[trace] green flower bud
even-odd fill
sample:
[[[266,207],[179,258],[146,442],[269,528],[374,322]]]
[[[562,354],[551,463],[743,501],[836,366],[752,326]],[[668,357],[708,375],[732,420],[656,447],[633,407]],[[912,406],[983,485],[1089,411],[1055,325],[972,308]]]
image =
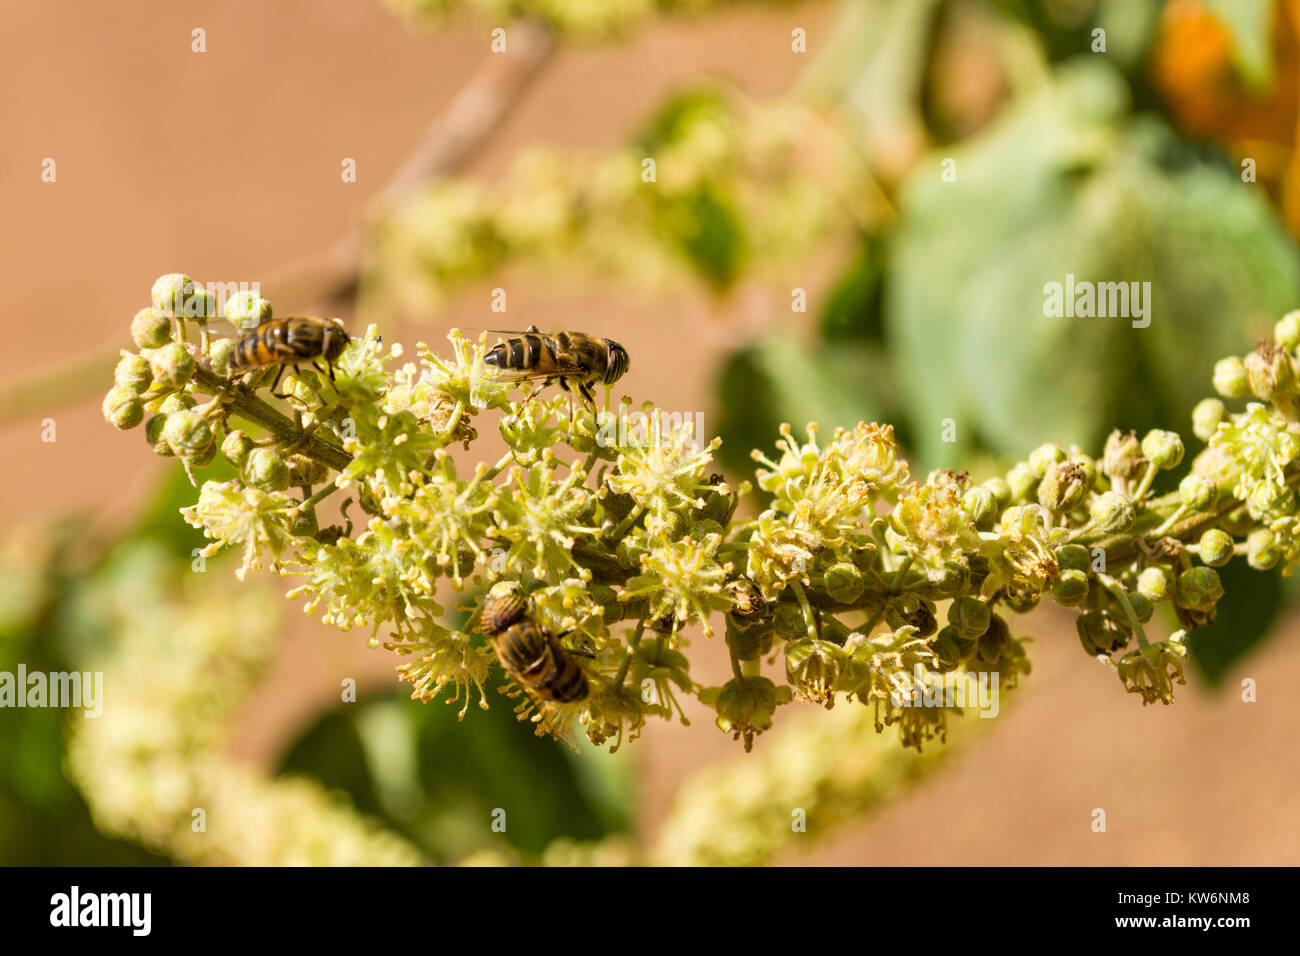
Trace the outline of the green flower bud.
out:
[[[851,604],[861,596],[865,588],[863,576],[860,570],[852,564],[843,562],[836,564],[825,572],[824,581],[826,593],[834,600],[843,604]]]
[[[106,395],[102,404],[103,415],[110,424],[119,429],[126,430],[137,426],[144,420],[144,402],[134,390],[119,384],[112,387]]]
[[[1115,429],[1110,433],[1105,444],[1103,459],[1103,472],[1112,479],[1127,480],[1136,476],[1143,470],[1145,463],[1141,453],[1141,446],[1133,432],[1123,433]]]
[[[774,625],[777,635],[786,640],[793,640],[807,635],[807,626],[799,607],[789,604],[781,604],[776,607],[774,618]]]
[[[272,447],[254,448],[248,455],[244,468],[244,475],[249,484],[264,491],[281,491],[289,486],[290,475],[288,466],[278,451]]]
[[[168,416],[164,414],[158,414],[149,419],[145,427],[145,436],[154,453],[163,457],[173,457],[175,453],[168,444],[163,436]]]
[[[188,383],[193,376],[196,366],[195,360],[181,343],[169,343],[159,348],[150,350],[147,355],[150,362],[154,380],[163,386],[179,387]]]
[[[1213,505],[1217,496],[1217,485],[1212,481],[1197,474],[1189,474],[1180,482],[1179,489],[1180,501],[1187,507],[1197,511],[1204,510]]]
[[[143,356],[123,350],[114,375],[115,384],[138,395],[146,391],[152,383],[153,374],[149,360]]]
[[[227,461],[237,468],[242,468],[254,446],[253,440],[241,430],[236,429],[230,431],[226,436],[221,445],[221,452]]]
[[[1061,546],[1056,553],[1058,567],[1063,570],[1068,569],[1078,570],[1087,573],[1091,566],[1091,553],[1087,547],[1077,544],[1067,544]]]
[[[1053,597],[1061,606],[1072,607],[1080,606],[1087,598],[1090,590],[1088,575],[1083,571],[1076,569],[1065,569],[1060,572],[1060,578],[1050,586],[1050,590]]]
[[[773,638],[773,633],[770,627],[751,627],[744,629],[737,627],[729,628],[727,639],[728,643],[736,653],[737,659],[742,661],[755,660],[768,653],[771,649]]]
[[[1011,638],[1009,627],[1001,616],[995,614],[991,616],[989,625],[984,634],[978,639],[976,652],[979,659],[988,664],[994,664],[999,661],[1010,642]]]
[[[966,591],[970,585],[971,571],[970,567],[964,558],[960,560],[945,560],[942,570],[942,576],[936,586],[939,592],[945,596],[954,595]]]
[[[1290,357],[1284,352],[1266,344],[1262,344],[1259,349],[1247,355],[1243,362],[1248,378],[1250,391],[1263,401],[1271,401],[1275,396],[1288,391],[1293,387],[1296,378]]]
[[[137,347],[141,349],[162,347],[171,340],[172,330],[172,321],[161,311],[152,307],[139,310],[134,317],[131,324],[131,336]]]
[[[1227,416],[1227,412],[1223,402],[1215,398],[1208,398],[1203,400],[1194,408],[1192,416],[1194,434],[1203,441],[1209,442],[1217,430],[1220,423],[1224,421]]]
[[[1138,575],[1136,592],[1155,604],[1169,598],[1169,576],[1163,568],[1155,566],[1146,568]]]
[[[946,670],[952,670],[960,664],[962,659],[956,631],[953,627],[949,626],[940,630],[936,636],[931,642],[931,648],[941,669]],[[967,642],[973,646],[975,642]]]
[[[159,412],[166,415],[195,408],[197,403],[193,396],[185,392],[176,392],[167,396],[158,407]]]
[[[976,486],[967,490],[962,498],[961,505],[977,526],[989,526],[996,519],[999,508],[997,498],[994,492],[986,486]]]
[[[221,338],[212,341],[208,351],[208,365],[213,373],[224,378],[230,376],[230,362],[237,341],[232,338]]]
[[[156,308],[170,314],[183,315],[185,304],[193,295],[196,289],[195,283],[189,277],[182,274],[167,274],[158,278],[153,285],[151,293],[153,303]]]
[[[1227,563],[1234,554],[1234,542],[1231,536],[1220,529],[1208,529],[1201,537],[1198,544],[1198,553],[1202,562],[1213,567],[1220,567]]]
[[[917,637],[928,637],[936,632],[937,626],[934,603],[907,593],[886,609],[886,621],[895,629],[906,626],[915,628]]]
[[[311,486],[323,481],[328,473],[326,466],[304,455],[294,455],[289,458],[290,486]],[[702,540],[702,537],[698,536],[694,540]]]
[[[227,300],[224,311],[226,319],[240,332],[251,330],[273,318],[272,307],[270,302],[251,290],[247,290],[238,293]]]
[[[1098,656],[1112,653],[1125,648],[1132,638],[1132,627],[1120,616],[1108,611],[1089,611],[1080,615],[1076,622],[1076,630],[1085,651],[1091,655]]]
[[[971,596],[963,596],[955,599],[949,607],[947,615],[949,626],[955,630],[958,637],[973,641],[983,635],[988,628],[991,620],[991,612],[988,603]]]
[[[1012,501],[1024,501],[1030,498],[1037,483],[1038,477],[1027,463],[1019,463],[1010,470],[1005,478],[1010,491]]]
[[[863,542],[862,546],[852,551],[852,559],[855,566],[863,571],[868,571],[875,567],[878,557],[878,548],[873,542]]]
[[[1045,508],[1054,513],[1068,512],[1081,503],[1091,483],[1084,468],[1073,462],[1054,462],[1048,466],[1037,491],[1038,502]]]
[[[1141,444],[1141,452],[1151,464],[1162,470],[1171,470],[1180,464],[1184,455],[1184,447],[1181,437],[1175,432],[1157,429],[1147,433]]]
[[[1224,593],[1218,574],[1212,567],[1195,567],[1182,573],[1178,578],[1175,599],[1178,604],[1193,610],[1204,611],[1212,609]]]
[[[714,693],[704,692],[699,698],[707,704],[711,700],[718,714],[716,725],[724,732],[732,733],[735,740],[743,738],[747,752],[752,749],[753,738],[771,727],[775,709],[789,693],[787,688],[778,689],[772,681],[767,678],[752,676],[742,679],[733,679]]]
[[[191,410],[180,410],[168,415],[162,437],[176,454],[183,458],[196,457],[206,452],[214,443],[214,436],[206,420],[199,414]]]
[[[1105,492],[1091,505],[1090,514],[1094,525],[1104,533],[1121,533],[1131,527],[1136,516],[1133,506],[1127,497],[1116,492]]]
[[[1277,322],[1274,328],[1274,341],[1278,348],[1294,352],[1300,344],[1300,310],[1287,313]]]
[[[1251,393],[1250,380],[1243,362],[1239,357],[1228,357],[1217,362],[1213,371],[1213,387],[1223,398],[1242,398],[1247,396]]]
[[[1129,591],[1126,596],[1137,620],[1143,624],[1149,622],[1154,612],[1153,602],[1139,592]]]
[[[1278,544],[1276,535],[1270,528],[1260,527],[1251,532],[1246,538],[1247,560],[1249,565],[1256,570],[1268,570],[1274,567],[1281,558],[1281,550]]]
[[[999,505],[1005,505],[1011,500],[1012,494],[1011,489],[1006,479],[996,476],[984,482],[982,485],[993,493]]]
[[[210,319],[215,318],[219,315],[217,300],[215,294],[202,288],[196,287],[192,295],[184,303],[184,317],[196,320],[202,325]]]
[[[785,652],[787,679],[798,699],[830,708],[834,702],[834,689],[846,662],[845,652],[832,641],[805,639],[788,643]]]
[[[209,445],[202,451],[194,455],[188,456],[183,459],[192,467],[205,467],[211,464],[215,458],[217,453],[217,447],[215,443]]]
[[[1067,455],[1065,450],[1057,444],[1047,443],[1041,445],[1032,452],[1027,461],[1028,466],[1035,476],[1040,479],[1044,477],[1048,468],[1051,464],[1065,461]]]

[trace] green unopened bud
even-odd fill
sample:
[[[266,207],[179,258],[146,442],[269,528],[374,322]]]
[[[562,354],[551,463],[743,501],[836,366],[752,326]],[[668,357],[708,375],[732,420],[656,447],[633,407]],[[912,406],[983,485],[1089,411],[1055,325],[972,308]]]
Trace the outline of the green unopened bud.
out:
[[[854,564],[843,562],[834,565],[825,572],[824,579],[825,591],[830,598],[842,604],[851,604],[861,596],[865,587],[862,573]]]
[[[1188,474],[1179,484],[1179,497],[1183,505],[1197,511],[1204,510],[1213,505],[1217,496],[1217,485],[1212,481],[1197,474]]]
[[[131,324],[131,335],[138,349],[149,349],[162,347],[170,341],[173,329],[171,319],[157,308],[150,307],[139,310],[134,317]]]
[[[1001,616],[995,614],[991,616],[989,625],[984,634],[978,639],[976,654],[980,660],[988,664],[995,664],[1000,660],[1011,639],[1009,627]]]
[[[949,560],[945,561],[941,572],[942,576],[936,585],[938,591],[946,597],[966,591],[969,587],[971,576],[971,568],[964,557],[960,560]]]
[[[779,604],[775,610],[773,622],[777,635],[786,640],[793,640],[807,635],[807,625],[799,607],[789,604]]]
[[[1090,512],[1093,524],[1104,533],[1121,533],[1131,527],[1136,517],[1134,507],[1127,497],[1116,492],[1105,492],[1097,498],[1091,507]]]
[[[755,626],[744,629],[737,626],[729,628],[727,639],[729,645],[736,655],[737,659],[743,661],[756,660],[765,655],[771,650],[774,635],[771,627]]]
[[[1006,479],[996,476],[984,482],[982,487],[986,488],[994,494],[997,502],[1000,506],[1004,506],[1011,500],[1012,494],[1011,489]]]
[[[952,670],[960,664],[962,659],[962,652],[958,642],[959,638],[956,631],[953,627],[949,626],[940,630],[930,644],[932,650],[942,670]],[[973,642],[966,642],[973,645]]]
[[[1086,652],[1095,656],[1113,653],[1125,647],[1132,638],[1132,627],[1120,616],[1108,611],[1089,611],[1080,615],[1076,622],[1076,629],[1082,645]]]
[[[1275,397],[1290,390],[1294,384],[1295,376],[1291,360],[1286,353],[1265,343],[1243,359],[1251,393],[1264,401],[1270,401]]]
[[[196,289],[195,283],[189,277],[182,274],[167,274],[158,278],[153,285],[151,295],[154,306],[164,312],[176,315],[183,315],[186,302],[193,296]]]
[[[195,408],[197,403],[195,399],[191,394],[184,392],[175,392],[165,398],[159,406],[160,413],[167,415]]]
[[[962,507],[977,526],[988,526],[996,519],[999,508],[997,497],[992,490],[984,486],[976,486],[967,490],[961,500]]]
[[[163,437],[168,415],[158,414],[149,419],[145,427],[146,440],[156,455],[164,457],[173,457],[175,453]]]
[[[832,642],[822,640],[804,639],[787,644],[785,653],[788,684],[792,686],[796,697],[803,701],[823,705],[829,709],[834,704],[834,689],[845,664],[844,650]]]
[[[202,325],[219,315],[217,299],[214,293],[197,286],[193,292],[184,304],[183,313],[186,318],[196,320]]]
[[[119,429],[126,430],[138,426],[144,420],[144,403],[138,393],[119,384],[112,387],[106,395],[102,404],[103,415],[110,424]]]
[[[1007,474],[1006,481],[1010,491],[1012,501],[1024,501],[1030,498],[1038,481],[1038,477],[1027,463],[1018,463]]]
[[[1221,400],[1214,398],[1208,398],[1203,400],[1194,408],[1192,416],[1194,434],[1203,441],[1209,442],[1227,416],[1226,408]]]
[[[716,725],[725,732],[731,733],[735,739],[743,739],[747,753],[752,747],[753,738],[771,727],[774,711],[782,699],[782,690],[787,700],[790,692],[786,689],[778,689],[772,681],[767,678],[753,676],[731,680],[714,694],[707,691],[700,695],[701,700],[707,703],[711,701],[718,714]]]
[[[122,355],[115,369],[114,381],[116,385],[138,395],[146,391],[152,383],[153,376],[149,360],[143,356],[123,350]]]
[[[1213,386],[1220,395],[1226,398],[1242,398],[1248,396],[1251,391],[1250,380],[1243,362],[1239,357],[1228,357],[1217,362],[1213,371]]]
[[[1180,464],[1184,455],[1184,446],[1181,438],[1176,432],[1156,429],[1147,433],[1142,440],[1141,449],[1143,456],[1155,467],[1162,470],[1171,470]]]
[[[237,468],[242,468],[254,446],[253,440],[241,430],[235,429],[227,434],[221,445],[221,453],[225,459]]]
[[[1198,553],[1202,562],[1213,567],[1220,567],[1227,563],[1234,554],[1234,542],[1231,536],[1220,529],[1215,528],[1206,531],[1201,537],[1198,544]]]
[[[281,491],[289,486],[290,475],[288,466],[278,451],[273,448],[255,448],[248,455],[244,468],[245,478],[249,484],[264,491]]]
[[[1194,610],[1205,611],[1212,609],[1224,593],[1218,574],[1212,567],[1195,567],[1184,572],[1179,576],[1175,596],[1176,602],[1180,605]]]
[[[1125,433],[1115,430],[1110,433],[1105,444],[1103,459],[1103,472],[1113,479],[1125,481],[1136,476],[1143,470],[1145,462],[1142,456],[1141,445],[1132,431]]]
[[[1085,572],[1077,569],[1061,570],[1059,579],[1051,585],[1050,591],[1054,599],[1060,604],[1067,607],[1076,607],[1084,603],[1088,596],[1090,589],[1089,580]]]
[[[190,410],[181,410],[167,416],[167,420],[162,437],[176,454],[183,458],[197,457],[206,452],[214,443],[214,436],[206,420],[197,412]]]
[[[1046,473],[1048,468],[1051,464],[1064,461],[1067,456],[1066,451],[1058,444],[1046,443],[1035,449],[1028,457],[1027,464],[1036,477],[1041,479]]]
[[[251,330],[272,319],[272,306],[270,302],[251,290],[246,290],[238,293],[227,300],[224,311],[226,319],[240,332]]]
[[[1085,470],[1078,464],[1071,462],[1054,462],[1049,465],[1037,490],[1038,501],[1045,508],[1054,513],[1068,512],[1081,503],[1091,483]]]
[[[852,559],[855,566],[864,571],[874,568],[878,558],[878,548],[873,542],[866,542],[852,552]]]
[[[1145,624],[1150,621],[1154,611],[1154,606],[1152,601],[1139,592],[1130,591],[1125,594],[1130,606],[1139,623]]]
[[[1300,347],[1300,309],[1286,314],[1277,322],[1274,328],[1274,342],[1278,348],[1293,351]]]
[[[1281,550],[1278,543],[1276,534],[1270,529],[1265,527],[1260,527],[1251,532],[1246,539],[1246,553],[1248,564],[1256,570],[1268,570],[1274,567],[1281,558]]]
[[[919,598],[912,594],[905,594],[886,609],[886,621],[892,628],[909,627],[915,629],[917,637],[928,637],[936,632],[937,626],[934,603],[928,600]]]
[[[294,455],[289,458],[290,484],[294,486],[312,486],[324,480],[328,472],[326,466],[304,455]],[[697,536],[695,540],[702,540],[702,536]]]
[[[1137,593],[1145,597],[1149,602],[1157,603],[1169,598],[1169,576],[1162,567],[1152,566],[1145,569],[1139,574],[1137,582]]]
[[[194,374],[196,363],[188,351],[179,343],[169,343],[159,348],[151,350],[147,353],[154,380],[160,384],[173,387],[179,387],[188,383]]]
[[[948,609],[947,618],[950,627],[955,629],[957,636],[969,640],[974,640],[983,635],[988,628],[991,620],[991,612],[987,603],[971,596],[963,596],[954,600]]]
[[[237,341],[232,338],[221,338],[213,341],[208,349],[208,366],[214,374],[224,378],[230,375],[230,362]]]
[[[1091,560],[1091,554],[1087,547],[1077,544],[1066,544],[1057,549],[1056,556],[1058,567],[1063,570],[1068,569],[1078,570],[1086,573],[1090,570]]]

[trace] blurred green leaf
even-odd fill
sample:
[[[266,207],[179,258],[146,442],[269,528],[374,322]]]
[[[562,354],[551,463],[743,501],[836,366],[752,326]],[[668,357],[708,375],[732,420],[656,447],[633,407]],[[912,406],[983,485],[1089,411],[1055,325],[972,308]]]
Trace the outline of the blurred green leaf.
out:
[[[1127,95],[1120,76],[1102,63],[1091,62],[1063,69],[1055,82],[1013,109],[985,134],[952,151],[957,181],[943,182],[940,155],[921,163],[905,184],[886,306],[886,327],[901,364],[900,374],[921,458],[927,467],[958,465],[982,444],[1004,455],[1019,456],[1043,441],[1073,442],[1096,449],[1110,427],[1184,427],[1193,405],[1208,393],[1211,367],[1219,356],[1241,353],[1275,317],[1295,304],[1300,278],[1296,249],[1260,194],[1225,168],[1192,160],[1163,126],[1126,120]],[[1151,282],[1150,326],[1135,329],[1128,318],[1051,318],[1044,313],[1046,283],[1064,283],[1069,272],[1082,282]],[[941,442],[942,422],[949,417],[957,422],[957,443]]]
[[[1272,82],[1274,70],[1272,51],[1272,29],[1275,0],[1206,0],[1205,6],[1227,27],[1233,42],[1236,63],[1247,81],[1257,87],[1263,87]]]
[[[1212,685],[1220,684],[1228,674],[1267,634],[1283,603],[1283,588],[1279,573],[1262,573],[1253,569],[1243,560],[1237,559],[1218,570],[1225,592],[1219,602],[1215,619],[1212,623],[1195,629],[1188,633],[1187,645],[1190,657],[1199,672]]]
[[[857,256],[849,265],[831,289],[820,317],[821,338],[829,342],[847,341],[880,342],[883,338],[883,300],[887,267],[887,247],[882,238],[872,236],[865,241]]]

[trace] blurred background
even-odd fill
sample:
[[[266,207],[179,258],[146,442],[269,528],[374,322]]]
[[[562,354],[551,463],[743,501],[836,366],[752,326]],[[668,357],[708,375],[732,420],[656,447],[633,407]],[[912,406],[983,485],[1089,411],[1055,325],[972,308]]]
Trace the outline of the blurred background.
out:
[[[1049,440],[1098,448],[1110,428],[1185,427],[1219,357],[1243,353],[1300,300],[1299,4],[1290,0],[984,0],[457,2],[450,0],[55,2],[10,4],[0,45],[3,308],[8,345],[0,354],[0,671],[105,670],[105,714],[95,721],[61,710],[0,710],[0,863],[15,864],[618,862],[877,864],[1289,864],[1300,858],[1292,676],[1300,666],[1295,614],[1280,576],[1226,568],[1218,621],[1194,635],[1189,683],[1173,708],[1144,708],[1079,649],[1070,617],[1047,605],[1021,620],[1035,667],[999,715],[919,758],[843,706],[829,713],[803,706],[748,755],[688,705],[691,727],[655,725],[614,755],[534,738],[501,698],[489,711],[407,701],[391,654],[300,614],[269,574],[237,586],[228,561],[191,568],[201,538],[176,512],[196,494],[179,470],[105,424],[99,405],[130,322],[156,276],[179,270],[202,282],[257,282],[280,314],[340,315],[355,331],[374,321],[389,341],[438,343],[451,327],[578,328],[619,339],[634,357],[621,389],[671,410],[702,413],[731,476],[748,474],[750,448],[771,446],[780,423],[892,421],[918,472],[959,465],[983,478]],[[1044,317],[1043,284],[1066,276],[1152,283],[1152,324]],[[727,673],[726,652],[699,639],[700,680]],[[808,833],[791,833],[790,807],[810,807]],[[656,157],[656,188],[640,188],[641,159]],[[510,808],[504,834],[489,827],[494,808]],[[494,289],[508,290],[508,315],[492,312]],[[1256,681],[1258,701],[1242,702],[1242,679]],[[1092,831],[1093,809],[1107,810],[1107,832]]]

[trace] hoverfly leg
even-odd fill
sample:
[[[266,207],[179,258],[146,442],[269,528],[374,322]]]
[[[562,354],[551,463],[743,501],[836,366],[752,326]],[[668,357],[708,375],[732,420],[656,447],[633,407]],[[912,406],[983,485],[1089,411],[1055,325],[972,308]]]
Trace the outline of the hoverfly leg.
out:
[[[275,389],[283,373],[285,366],[283,365],[279,365],[270,385],[270,393],[273,397],[282,398],[287,396],[276,393]]]

